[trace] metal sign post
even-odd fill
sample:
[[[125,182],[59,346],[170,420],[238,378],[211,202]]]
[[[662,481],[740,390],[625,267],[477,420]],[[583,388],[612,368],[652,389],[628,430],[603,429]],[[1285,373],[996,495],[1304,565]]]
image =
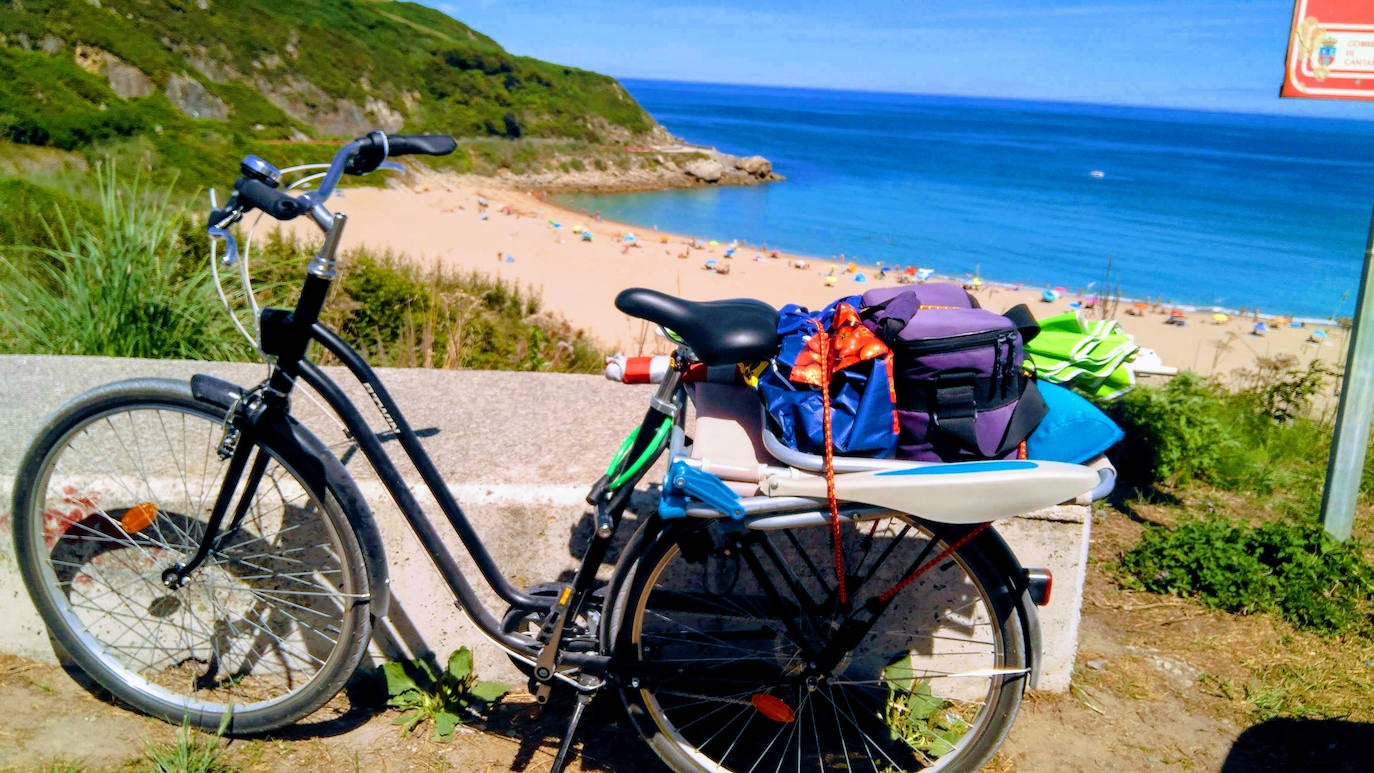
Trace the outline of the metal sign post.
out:
[[[1348,345],[1344,382],[1341,392],[1321,509],[1321,519],[1324,529],[1336,539],[1344,541],[1351,536],[1354,515],[1374,410],[1374,328],[1374,286],[1374,272],[1370,269],[1374,260],[1374,214],[1372,214],[1356,308]]]
[[[1295,0],[1281,96],[1323,99],[1374,100],[1374,4],[1368,0]],[[1338,540],[1350,538],[1374,409],[1374,329],[1374,276],[1370,270],[1374,257],[1374,214],[1372,216],[1348,352],[1320,515],[1324,529]]]

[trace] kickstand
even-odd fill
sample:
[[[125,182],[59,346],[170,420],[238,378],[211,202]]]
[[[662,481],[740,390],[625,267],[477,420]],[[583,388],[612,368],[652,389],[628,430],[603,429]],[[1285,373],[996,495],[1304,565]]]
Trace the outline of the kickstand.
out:
[[[567,728],[550,771],[550,773],[561,773],[574,743],[576,732],[586,706],[590,703],[594,693],[579,691],[576,697],[576,702]]]

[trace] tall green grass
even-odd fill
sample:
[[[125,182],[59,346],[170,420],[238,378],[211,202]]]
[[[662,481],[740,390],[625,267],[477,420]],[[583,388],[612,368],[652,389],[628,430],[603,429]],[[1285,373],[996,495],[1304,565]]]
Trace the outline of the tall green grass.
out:
[[[0,244],[0,353],[88,355],[214,360],[256,358],[251,345],[237,333],[217,294],[207,263],[204,236],[184,206],[174,204],[171,188],[155,188],[137,175],[125,184],[109,162],[97,168],[94,186],[71,180],[70,195],[10,178],[0,178],[0,208],[16,213],[8,233],[18,243]],[[492,369],[599,373],[606,355],[595,341],[556,315],[543,312],[539,297],[527,288],[483,275],[421,268],[403,257],[357,250],[342,256],[340,278],[325,311],[325,319],[377,366]],[[266,228],[255,241],[252,266],[259,303],[287,308],[294,302],[312,246]],[[93,204],[80,197],[89,188]]]
[[[123,186],[114,167],[101,165],[95,173],[99,198],[92,214],[55,205],[50,219],[44,218],[48,246],[8,246],[0,254],[0,352],[213,360],[241,358],[249,354],[245,343],[233,334],[231,324],[222,310],[209,271],[183,238],[186,210],[172,202],[170,189],[154,189],[137,175]]]

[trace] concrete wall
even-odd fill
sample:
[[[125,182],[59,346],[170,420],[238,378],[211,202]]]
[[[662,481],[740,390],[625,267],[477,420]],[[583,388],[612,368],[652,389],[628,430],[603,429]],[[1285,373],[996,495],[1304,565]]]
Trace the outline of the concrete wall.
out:
[[[613,384],[598,376],[397,369],[381,371],[383,379],[416,430],[438,429],[422,441],[496,559],[516,585],[527,586],[569,575],[590,535],[590,509],[582,499],[626,433],[640,420],[652,388]],[[122,378],[160,376],[182,379],[201,371],[244,384],[256,383],[266,372],[261,365],[60,357],[0,356],[0,473],[0,597],[0,651],[52,662],[53,650],[17,574],[9,525],[10,496],[19,459],[38,428],[65,402],[93,386]],[[487,642],[458,610],[427,555],[420,550],[381,485],[359,454],[348,465],[371,503],[386,544],[392,579],[392,616],[378,636],[380,646],[397,653],[448,652],[462,644],[474,647],[480,674],[521,682],[498,647]],[[1056,580],[1052,603],[1040,611],[1044,633],[1042,690],[1067,691],[1074,659],[1090,520],[1085,507],[1059,507],[997,525],[1024,564],[1050,567]],[[341,457],[350,446],[339,426],[307,399],[295,398],[296,413]],[[442,518],[427,493],[419,498],[428,513]],[[497,604],[473,571],[473,582],[493,606]],[[418,475],[405,464],[400,470],[422,490]],[[454,537],[449,541],[464,567],[470,567]],[[360,390],[350,390],[361,407],[371,405]],[[636,507],[653,507],[649,496]]]

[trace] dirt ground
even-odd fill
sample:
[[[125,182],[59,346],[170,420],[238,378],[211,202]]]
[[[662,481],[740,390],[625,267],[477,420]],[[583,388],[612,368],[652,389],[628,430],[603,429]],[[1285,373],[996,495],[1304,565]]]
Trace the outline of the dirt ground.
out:
[[[1029,694],[1009,738],[989,769],[1020,772],[1189,770],[1206,771],[1365,771],[1374,742],[1371,706],[1350,713],[1361,722],[1329,719],[1255,719],[1255,695],[1244,686],[1292,656],[1340,661],[1341,653],[1321,652],[1324,641],[1299,634],[1264,617],[1242,617],[1212,612],[1190,602],[1122,591],[1106,568],[1142,529],[1139,520],[1110,510],[1095,521],[1074,685],[1068,694]],[[568,707],[559,705],[541,717],[528,700],[509,699],[483,733],[463,728],[449,744],[433,742],[424,732],[403,736],[392,712],[350,710],[342,697],[287,733],[272,738],[229,741],[222,758],[233,769],[248,771],[325,770],[410,771],[548,771]],[[128,712],[96,698],[61,668],[0,656],[0,770],[137,770],[145,767],[149,748],[174,740],[177,728]],[[594,703],[580,735],[579,754],[570,770],[626,772],[664,769],[620,720],[615,696]],[[1350,653],[1351,676],[1367,682],[1374,678],[1374,662],[1366,654]]]

